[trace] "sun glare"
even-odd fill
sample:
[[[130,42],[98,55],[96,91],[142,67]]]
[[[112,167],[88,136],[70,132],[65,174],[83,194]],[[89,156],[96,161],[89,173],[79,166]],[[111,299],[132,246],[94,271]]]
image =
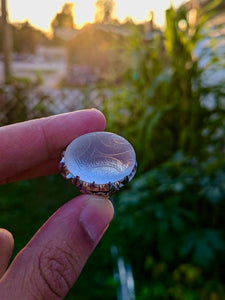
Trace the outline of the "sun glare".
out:
[[[9,21],[16,22],[29,21],[34,26],[46,31],[50,31],[50,23],[56,13],[60,11],[61,8],[66,1],[62,0],[50,0],[46,2],[46,0],[33,1],[27,0],[8,0]],[[149,0],[151,1],[141,0],[136,1],[124,0],[116,0],[115,16],[120,20],[123,20],[128,17],[134,18],[134,21],[140,22],[148,19],[149,11],[154,11],[154,16],[156,24],[161,26],[164,22],[164,12],[170,5],[172,3],[176,6],[186,1],[182,0],[163,0],[157,1]],[[67,1],[70,2],[75,3],[74,13],[75,17],[75,22],[78,27],[82,27],[86,22],[93,22],[95,11],[95,4],[96,0],[78,0],[74,1]]]
[[[90,0],[85,0],[87,1],[81,0],[77,0],[75,3],[75,7],[74,11],[75,17],[75,22],[78,27],[82,27],[85,23],[90,22],[90,23],[94,21],[94,17],[95,9],[94,2],[96,1]]]
[[[46,1],[42,0],[37,1],[21,0],[18,4],[18,0],[8,0],[8,5],[9,19],[14,22],[18,22],[29,21],[32,25],[41,29],[45,31],[49,31],[51,19],[54,17],[55,13],[61,9],[63,2],[62,0],[55,0],[57,1],[51,0],[49,1],[49,5],[46,5]]]

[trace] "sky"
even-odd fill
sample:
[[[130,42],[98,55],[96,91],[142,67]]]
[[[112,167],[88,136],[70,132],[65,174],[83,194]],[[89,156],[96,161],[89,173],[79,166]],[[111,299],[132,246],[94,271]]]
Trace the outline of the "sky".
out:
[[[7,0],[8,9],[10,22],[16,22],[29,21],[34,26],[46,31],[50,31],[50,23],[56,13],[61,10],[62,5],[66,2],[71,2],[75,3],[74,13],[75,15],[75,22],[78,26],[82,26],[86,22],[93,22],[94,18],[95,7],[94,4],[97,0],[78,0],[74,1],[56,0],[40,0],[36,1],[32,0]],[[188,0],[182,0],[116,0],[116,9],[115,13],[116,17],[122,21],[127,17],[132,17],[135,21],[139,22],[147,20],[149,11],[153,9],[155,17],[155,22],[160,26],[162,26],[164,22],[164,11],[172,4],[176,7]]]

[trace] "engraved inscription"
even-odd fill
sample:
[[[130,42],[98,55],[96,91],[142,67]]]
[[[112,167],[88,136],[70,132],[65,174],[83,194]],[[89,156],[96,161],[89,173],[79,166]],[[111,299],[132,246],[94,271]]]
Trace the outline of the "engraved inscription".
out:
[[[133,148],[127,140],[115,134],[107,132],[94,132],[79,137],[70,143],[65,152],[65,163],[68,170],[74,177],[78,176],[82,180],[89,183],[95,182],[97,184],[105,184],[109,182],[116,182],[130,175],[136,162],[135,153]]]

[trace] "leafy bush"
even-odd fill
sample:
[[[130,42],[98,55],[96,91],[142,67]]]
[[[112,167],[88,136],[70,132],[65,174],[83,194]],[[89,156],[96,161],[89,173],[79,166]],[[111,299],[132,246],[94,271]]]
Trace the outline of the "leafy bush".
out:
[[[4,84],[0,85],[0,126],[5,125],[23,121],[48,115],[49,113],[47,108],[51,101],[50,97],[43,92],[40,88],[40,84],[39,80],[33,82],[27,79],[14,79],[11,84]]]
[[[208,23],[214,15],[218,1],[210,1],[191,24],[187,11],[182,8],[176,12],[172,7],[167,12],[167,24],[165,34],[155,33],[151,42],[146,43],[141,33],[136,30],[130,44],[133,55],[133,66],[127,74],[124,86],[115,91],[114,98],[106,101],[104,109],[108,122],[108,130],[120,133],[132,143],[136,151],[138,164],[137,179],[132,182],[129,189],[121,194],[116,204],[116,239],[125,257],[131,261],[134,270],[137,294],[137,299],[223,299],[225,294],[223,283],[225,262],[223,254],[225,250],[224,221],[223,215],[225,194],[224,177],[224,113],[225,93],[222,81],[207,84],[205,80],[209,70],[214,68],[218,56],[217,52],[212,51],[210,40],[218,28],[211,28]],[[208,39],[208,44],[196,55],[196,48],[203,39]],[[214,105],[205,105],[209,97]],[[217,69],[222,67],[217,64]]]
[[[140,299],[149,299],[150,294],[154,299],[213,299],[208,296],[214,292],[218,299],[222,299],[225,292],[222,284],[224,276],[224,269],[225,263],[224,256],[225,246],[224,233],[220,225],[224,223],[225,195],[225,160],[221,161],[215,157],[204,163],[200,163],[194,159],[188,159],[177,153],[171,160],[141,176],[132,183],[130,189],[120,195],[116,219],[120,238],[118,242],[122,247],[124,252],[132,261]],[[209,287],[212,278],[216,279],[216,285]],[[189,298],[185,298],[187,292],[194,295]],[[175,290],[180,290],[177,297]],[[207,294],[206,298],[200,298]]]
[[[212,14],[211,9],[207,15],[206,11],[195,25],[189,25],[187,13],[182,9],[176,13],[172,8],[167,11],[167,24],[165,35],[156,33],[151,41],[147,43],[139,32],[135,32],[130,44],[133,57],[133,65],[127,75],[128,81],[116,91],[113,99],[109,99],[104,110],[108,120],[108,129],[119,132],[127,137],[136,149],[140,172],[146,171],[170,158],[175,152],[180,151],[189,156],[194,156],[201,160],[207,159],[212,153],[222,153],[224,146],[224,102],[225,94],[224,85],[220,82],[207,87],[204,82],[204,74],[212,65],[216,54],[211,53],[206,65],[201,66],[199,62],[205,55],[206,50],[199,54],[203,57],[195,57],[194,52],[196,46],[211,30],[206,23]],[[214,106],[210,108],[202,104],[206,98],[212,96],[216,100]],[[184,32],[179,26],[180,21],[184,21],[187,27]]]

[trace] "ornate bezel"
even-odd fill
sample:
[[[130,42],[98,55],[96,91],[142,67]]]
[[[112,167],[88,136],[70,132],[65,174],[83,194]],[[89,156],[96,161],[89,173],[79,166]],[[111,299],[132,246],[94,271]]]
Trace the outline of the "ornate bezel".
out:
[[[131,181],[131,180],[134,176],[136,172],[137,167],[137,163],[136,162],[132,170],[131,174],[115,182],[109,182],[105,184],[97,184],[94,182],[86,182],[82,180],[81,180],[79,176],[75,176],[69,172],[69,171],[66,166],[64,156],[66,151],[62,151],[61,159],[59,163],[59,168],[61,175],[72,184],[79,188],[80,192],[84,194],[93,194],[105,196],[107,197],[111,195],[115,192],[117,191],[127,183]]]

